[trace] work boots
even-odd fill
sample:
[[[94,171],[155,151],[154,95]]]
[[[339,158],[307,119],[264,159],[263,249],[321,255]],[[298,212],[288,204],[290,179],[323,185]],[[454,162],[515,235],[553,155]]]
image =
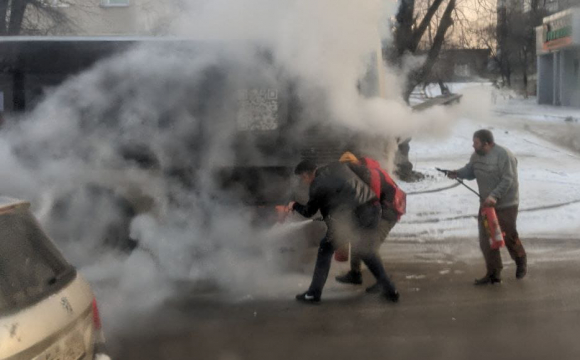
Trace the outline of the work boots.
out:
[[[492,274],[488,274],[482,278],[478,279],[475,280],[474,285],[478,286],[483,285],[499,283],[501,283],[501,279],[498,275]]]
[[[528,257],[524,256],[515,259],[516,265],[516,279],[520,279],[524,278],[527,273],[527,258]]]
[[[395,303],[399,301],[400,295],[398,291],[396,289],[392,288],[385,288],[385,286],[378,282],[371,286],[366,288],[366,292],[374,294],[375,293],[382,293],[385,298]]]
[[[335,277],[336,281],[341,283],[358,285],[362,284],[362,274],[361,272],[357,272],[350,270],[349,272],[344,275],[338,276]]]
[[[384,295],[386,299],[392,302],[396,303],[399,301],[400,295],[398,291],[396,290],[389,290],[391,291],[387,291]]]
[[[316,304],[320,303],[321,299],[321,296],[310,292],[311,291],[309,291],[296,295],[296,300],[300,302],[307,303]]]
[[[380,293],[382,289],[383,288],[381,284],[377,282],[373,285],[369,287],[367,287],[365,291],[368,293],[372,293],[372,294],[376,293]]]

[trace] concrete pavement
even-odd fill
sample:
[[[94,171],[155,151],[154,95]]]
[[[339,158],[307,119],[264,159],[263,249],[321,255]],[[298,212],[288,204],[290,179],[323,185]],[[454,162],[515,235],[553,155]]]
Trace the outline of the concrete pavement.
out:
[[[391,250],[384,257],[387,269],[401,292],[401,301],[397,304],[388,303],[376,295],[365,294],[363,287],[336,284],[333,277],[339,270],[335,265],[321,304],[317,306],[297,303],[289,293],[272,298],[233,302],[224,294],[193,295],[173,300],[162,309],[143,318],[129,331],[115,335],[111,343],[114,358],[126,360],[141,359],[158,360],[202,359],[206,360],[365,359],[576,359],[580,357],[580,303],[578,239],[529,239],[526,243],[531,261],[528,277],[521,281],[515,279],[513,263],[506,258],[502,285],[472,286],[473,279],[484,274],[483,261],[477,257],[454,257],[453,253],[476,246],[475,242],[452,239],[446,242],[426,243],[418,247],[396,241],[387,247]],[[365,286],[371,285],[372,279],[365,273]],[[447,255],[437,256],[443,248],[451,250]]]

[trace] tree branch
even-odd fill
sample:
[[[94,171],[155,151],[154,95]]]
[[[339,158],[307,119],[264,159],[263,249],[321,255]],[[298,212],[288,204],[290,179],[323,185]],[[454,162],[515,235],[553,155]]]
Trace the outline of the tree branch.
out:
[[[8,14],[8,10],[9,0],[0,0],[0,35],[6,35],[7,31],[6,26],[6,19]]]
[[[452,13],[455,8],[456,0],[450,0],[442,17],[433,42],[433,45],[429,51],[425,62],[421,68],[415,71],[409,76],[408,81],[404,95],[404,99],[408,99],[411,93],[416,86],[421,83],[426,76],[430,73],[438,57],[444,42],[446,32],[453,25]]]
[[[439,8],[443,1],[444,0],[435,0],[428,9],[419,26],[413,32],[409,45],[408,49],[412,52],[416,51],[419,43],[432,19],[435,14]]]
[[[24,17],[25,12],[28,5],[28,1],[24,0],[18,1],[12,1],[10,11],[10,18],[8,23],[8,27],[7,34],[10,35],[15,35],[19,34],[22,24]]]

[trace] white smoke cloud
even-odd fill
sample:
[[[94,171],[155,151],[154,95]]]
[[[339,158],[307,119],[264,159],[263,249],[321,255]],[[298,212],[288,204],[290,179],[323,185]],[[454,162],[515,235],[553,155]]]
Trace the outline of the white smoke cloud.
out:
[[[307,246],[308,238],[319,238],[324,231],[320,223],[300,223],[302,241],[288,235],[290,225],[268,230],[256,225],[250,209],[231,206],[216,194],[216,186],[212,173],[216,168],[233,164],[242,156],[232,145],[241,138],[232,123],[236,118],[235,104],[239,91],[255,84],[279,85],[283,80],[292,79],[305,112],[368,134],[383,136],[410,136],[422,132],[431,134],[445,128],[452,119],[444,110],[435,110],[415,115],[400,98],[400,75],[388,70],[387,99],[362,97],[357,90],[357,83],[365,73],[370,54],[378,50],[387,20],[395,10],[392,2],[339,0],[295,1],[248,0],[240,1],[211,0],[190,2],[187,11],[175,23],[174,36],[204,41],[199,48],[180,47],[161,41],[143,45],[101,63],[52,90],[40,104],[16,124],[0,133],[0,168],[4,172],[1,193],[32,200],[38,215],[68,256],[97,285],[104,321],[118,325],[137,313],[148,311],[179,292],[171,283],[177,279],[189,281],[195,291],[196,284],[205,281],[238,294],[272,292],[285,286],[278,271],[287,258],[280,250],[286,243],[300,241],[299,250]],[[109,253],[102,248],[103,239],[122,231],[129,221],[131,235],[140,240],[140,246],[130,254]],[[138,165],[134,158],[121,156],[125,148],[147,150],[155,161],[146,168]],[[267,49],[275,66],[264,60],[265,54],[249,44],[257,44]],[[131,203],[132,213],[127,213],[127,202]],[[61,213],[55,212],[60,203],[64,208]]]
[[[387,72],[387,99],[367,99],[360,96],[357,90],[357,83],[367,69],[370,56],[376,53],[383,41],[390,38],[388,25],[397,8],[396,2],[376,0],[361,2],[321,0],[317,1],[297,0],[272,3],[260,0],[252,0],[233,3],[224,0],[220,1],[196,1],[197,11],[192,18],[189,13],[178,24],[175,31],[180,35],[205,38],[243,39],[258,39],[272,48],[276,59],[291,75],[299,78],[300,94],[305,102],[311,100],[316,103],[327,100],[329,113],[323,115],[350,128],[372,134],[407,137],[422,131],[428,133],[443,126],[448,126],[452,119],[438,111],[429,112],[426,116],[414,116],[400,97],[404,74],[419,66],[425,58],[409,56],[405,59],[401,74],[394,74],[393,70]]]

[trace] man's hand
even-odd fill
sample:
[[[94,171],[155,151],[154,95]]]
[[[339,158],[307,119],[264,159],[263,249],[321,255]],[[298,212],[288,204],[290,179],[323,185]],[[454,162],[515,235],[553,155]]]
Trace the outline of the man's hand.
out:
[[[496,205],[497,201],[494,197],[490,196],[489,196],[484,200],[483,205],[485,207],[494,207]]]
[[[450,170],[449,172],[448,170],[446,174],[448,178],[453,179],[457,179],[458,177],[458,172],[453,170]]]
[[[293,207],[295,203],[295,201],[291,201],[291,203],[290,201],[286,208],[287,210],[287,212],[292,212],[294,210]]]

